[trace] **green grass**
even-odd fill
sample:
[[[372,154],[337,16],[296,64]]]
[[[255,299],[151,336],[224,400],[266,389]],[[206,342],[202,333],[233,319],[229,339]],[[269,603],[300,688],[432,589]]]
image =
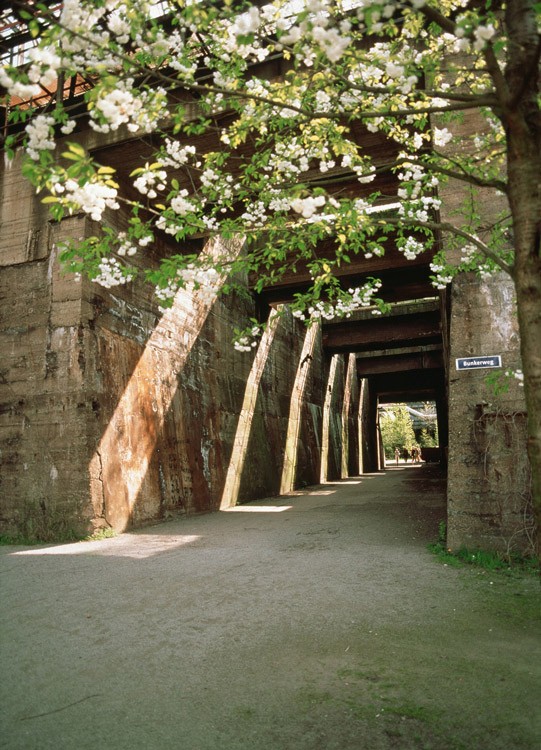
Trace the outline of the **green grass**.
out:
[[[539,561],[534,557],[527,557],[512,553],[508,555],[498,551],[470,550],[463,546],[456,550],[448,548],[446,544],[446,521],[440,521],[438,541],[427,545],[428,550],[436,556],[439,561],[446,565],[457,567],[470,566],[480,568],[488,572],[501,572],[507,574],[535,574],[539,572]]]
[[[506,555],[497,551],[470,550],[465,547],[454,550],[447,548],[443,542],[439,541],[427,545],[429,551],[433,553],[439,561],[447,565],[458,567],[471,566],[481,568],[489,572],[500,572],[508,574],[521,573],[536,574],[539,569],[539,564],[535,557],[523,557],[516,554]]]

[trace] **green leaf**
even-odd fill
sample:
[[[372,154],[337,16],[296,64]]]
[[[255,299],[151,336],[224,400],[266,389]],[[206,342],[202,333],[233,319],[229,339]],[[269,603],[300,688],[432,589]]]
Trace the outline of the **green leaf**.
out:
[[[67,144],[69,151],[82,157],[85,157],[86,155],[85,149],[80,145],[79,144],[71,142]]]

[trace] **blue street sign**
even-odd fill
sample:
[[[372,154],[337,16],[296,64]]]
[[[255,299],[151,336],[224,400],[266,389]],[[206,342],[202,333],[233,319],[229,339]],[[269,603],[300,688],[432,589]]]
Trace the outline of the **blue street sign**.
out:
[[[499,354],[494,356],[475,357],[463,358],[456,358],[456,370],[464,370],[488,368],[497,368],[502,366],[501,357]]]

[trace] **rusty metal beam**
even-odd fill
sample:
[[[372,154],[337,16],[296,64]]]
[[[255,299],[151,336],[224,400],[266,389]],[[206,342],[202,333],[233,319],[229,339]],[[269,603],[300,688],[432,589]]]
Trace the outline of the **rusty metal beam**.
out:
[[[426,262],[422,265],[405,266],[388,271],[378,272],[374,271],[363,274],[350,274],[347,266],[342,269],[344,273],[339,277],[343,288],[362,286],[370,275],[382,280],[382,286],[378,292],[378,296],[388,303],[394,303],[412,300],[430,298],[437,298],[438,294],[430,280],[432,272],[429,266]],[[306,282],[285,286],[279,283],[271,287],[266,287],[260,296],[267,306],[287,303],[292,301],[297,293],[302,294],[308,291],[310,283]]]
[[[397,248],[395,239],[391,237],[381,244],[385,247],[385,253],[382,257],[374,256],[368,259],[362,253],[350,256],[350,261],[339,266],[333,266],[333,273],[339,278],[349,278],[373,276],[379,276],[384,273],[401,269],[409,269],[420,267],[425,272],[432,258],[432,252],[428,250],[418,256],[413,260],[407,260]],[[301,259],[296,262],[291,257],[290,262],[295,264],[293,268],[286,270],[273,287],[264,287],[263,292],[278,286],[282,289],[290,287],[297,287],[310,284],[312,281],[307,261]],[[323,260],[333,262],[336,256],[336,242],[332,239],[319,242],[313,253],[314,257]],[[250,275],[250,286],[254,286],[257,279],[256,275]]]
[[[409,315],[399,315],[387,318],[375,318],[371,320],[350,321],[323,325],[323,345],[331,353],[363,351],[380,348],[395,348],[407,345],[435,343],[441,342],[441,330],[440,315],[437,310]]]
[[[444,388],[444,377],[443,368],[439,369],[412,370],[375,376],[370,378],[370,388],[377,393],[380,403],[388,403],[419,400],[433,400]]]
[[[378,356],[367,358],[358,358],[356,363],[358,377],[367,377],[380,374],[392,373],[416,370],[437,369],[443,367],[443,358],[441,350],[427,352],[419,351],[418,353]]]

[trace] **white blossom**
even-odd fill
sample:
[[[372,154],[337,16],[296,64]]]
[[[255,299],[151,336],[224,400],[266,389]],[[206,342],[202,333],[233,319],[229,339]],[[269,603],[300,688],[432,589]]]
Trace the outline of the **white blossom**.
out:
[[[444,147],[453,137],[451,132],[446,128],[440,129],[436,127],[433,132],[434,136],[434,144],[439,147]]]
[[[53,117],[46,115],[38,115],[30,121],[26,128],[26,132],[28,136],[27,147],[27,152],[30,157],[35,160],[39,160],[40,152],[46,150],[53,150],[55,147],[54,133],[52,129],[55,121]]]
[[[129,273],[124,273],[118,261],[112,258],[104,258],[100,261],[99,268],[100,273],[91,280],[106,288],[122,285],[127,283],[133,279],[133,274]]]

